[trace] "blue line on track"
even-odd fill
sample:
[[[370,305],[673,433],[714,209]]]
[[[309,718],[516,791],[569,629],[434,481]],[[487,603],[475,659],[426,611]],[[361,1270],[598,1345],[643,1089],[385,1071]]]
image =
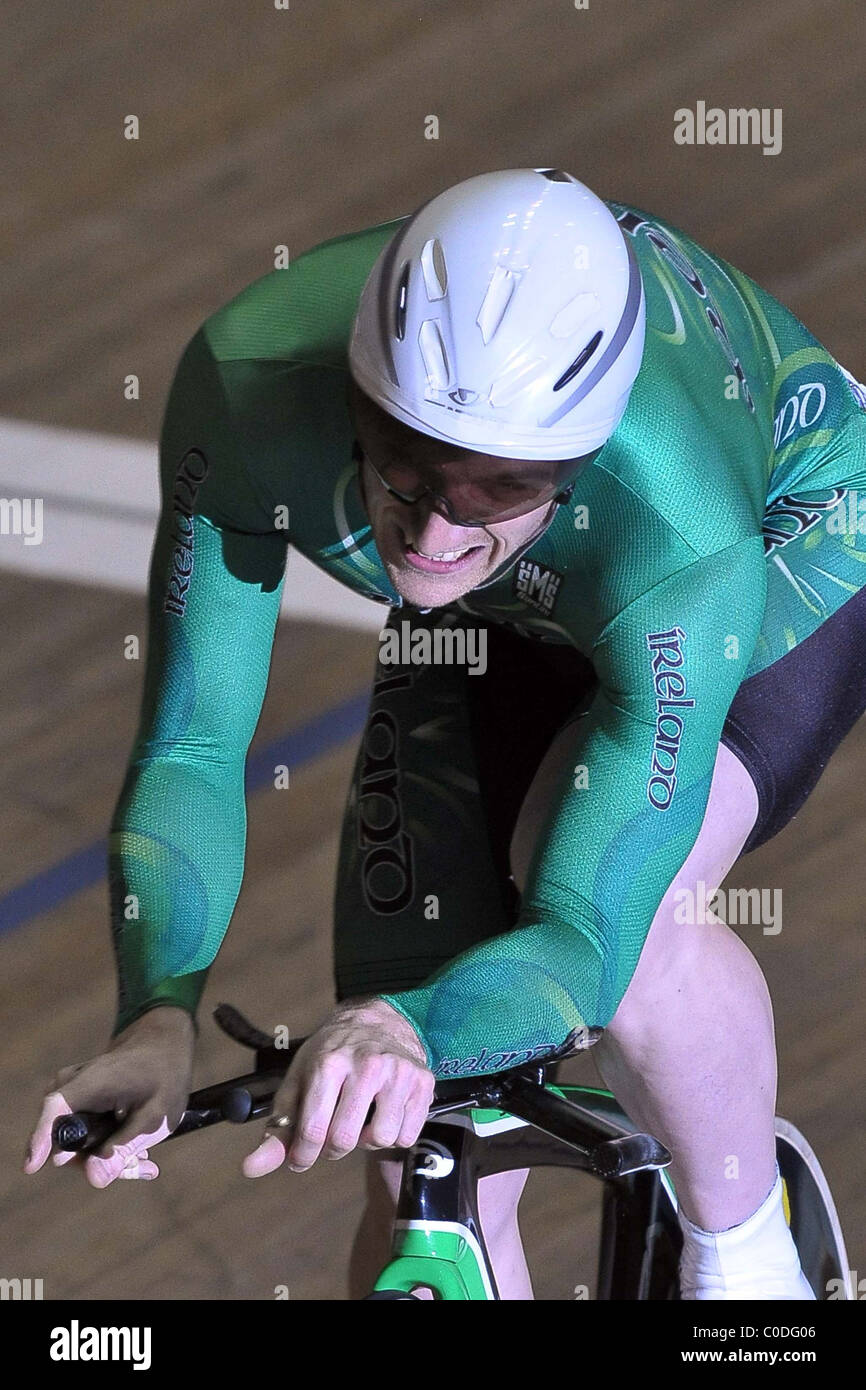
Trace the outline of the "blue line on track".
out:
[[[366,691],[328,710],[248,757],[246,771],[246,792],[250,794],[272,783],[275,765],[285,764],[290,770],[299,768],[330,751],[362,731],[371,693]],[[105,877],[107,865],[107,841],[103,839],[69,856],[15,887],[0,899],[0,932],[6,931],[56,907],[77,893],[94,885]]]

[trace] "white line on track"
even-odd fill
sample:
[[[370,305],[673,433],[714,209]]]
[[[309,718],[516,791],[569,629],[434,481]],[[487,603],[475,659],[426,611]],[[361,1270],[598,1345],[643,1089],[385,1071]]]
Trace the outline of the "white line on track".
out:
[[[21,535],[0,534],[0,569],[26,573],[35,578],[62,580],[133,592],[144,592],[159,503],[157,446],[139,441],[0,418],[0,498],[43,498],[43,541],[27,545]],[[281,615],[377,631],[382,627],[387,611],[383,605],[362,598],[320,571],[300,554],[291,551],[283,597]]]

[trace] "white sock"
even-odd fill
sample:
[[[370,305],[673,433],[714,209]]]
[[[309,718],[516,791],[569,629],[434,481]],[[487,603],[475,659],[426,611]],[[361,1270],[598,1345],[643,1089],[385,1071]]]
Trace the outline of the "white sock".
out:
[[[692,1224],[680,1210],[679,1220],[683,1236],[683,1250],[680,1265],[681,1298],[687,1300],[815,1300],[815,1295],[802,1272],[797,1250],[785,1219],[782,1194],[782,1181],[777,1164],[775,1182],[769,1194],[754,1214],[742,1223],[722,1231],[708,1232]]]

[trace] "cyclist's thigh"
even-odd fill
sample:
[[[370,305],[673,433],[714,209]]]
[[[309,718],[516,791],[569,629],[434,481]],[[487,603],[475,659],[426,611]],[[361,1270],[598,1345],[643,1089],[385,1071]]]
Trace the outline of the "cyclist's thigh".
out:
[[[758,811],[757,791],[747,768],[734,752],[719,744],[710,793],[698,839],[677,880],[693,869],[699,869],[705,883],[709,883],[714,873],[716,887],[736,860],[754,824]],[[560,783],[564,764],[575,759],[574,733],[565,727],[555,738],[541,764],[525,798],[516,825],[511,844],[511,864],[518,887],[523,885],[538,834],[545,822],[551,799]]]
[[[465,664],[377,666],[372,702],[351,785],[342,834],[335,903],[335,961],[338,998],[412,988],[469,947],[514,925],[518,899],[510,878],[508,844],[521,801],[554,734],[575,707],[587,702],[596,678],[590,664],[569,648],[550,656],[545,644],[461,616],[457,621],[482,631],[486,642],[486,671],[472,675]],[[457,615],[439,609],[432,615],[412,614],[412,629],[453,623]],[[554,681],[544,677],[555,662],[564,673]],[[406,616],[397,610],[389,621],[398,631]]]
[[[698,835],[688,855],[668,887],[654,916],[635,970],[615,1018],[621,1026],[631,1001],[664,998],[666,991],[678,989],[678,974],[676,966],[690,974],[696,959],[705,955],[707,924],[715,918],[714,895],[742,853],[759,811],[758,793],[749,772],[735,752],[719,742],[708,801]]]

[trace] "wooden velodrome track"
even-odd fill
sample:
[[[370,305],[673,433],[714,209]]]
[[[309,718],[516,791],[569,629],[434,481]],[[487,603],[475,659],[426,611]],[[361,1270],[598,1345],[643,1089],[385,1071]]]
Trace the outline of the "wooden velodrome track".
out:
[[[862,12],[854,1],[817,6],[810,0],[619,0],[579,10],[561,0],[448,0],[438,5],[388,0],[366,9],[342,0],[292,0],[289,11],[223,0],[129,0],[121,5],[6,0],[0,24],[5,114],[3,321],[14,330],[0,359],[0,413],[19,420],[154,440],[175,360],[204,316],[272,265],[273,246],[285,242],[293,255],[327,237],[405,212],[447,184],[487,168],[561,164],[601,192],[665,215],[784,298],[837,357],[863,379],[862,293],[866,268]],[[35,906],[0,937],[3,990],[0,1276],[43,1278],[45,1298],[267,1299],[283,1284],[293,1298],[344,1299],[346,1260],[361,1199],[361,1157],[250,1183],[238,1171],[252,1133],[224,1127],[159,1151],[162,1178],[94,1192],[70,1170],[24,1178],[19,1167],[28,1127],[56,1067],[102,1050],[114,1005],[104,883]],[[853,1269],[866,1270],[863,857],[866,726],[850,735],[793,826],[733,870],[730,885],[781,887],[786,911],[779,936],[742,929],[766,972],[775,1002],[781,1073],[779,1108],[813,1140],[838,1199]],[[2,894],[28,883],[104,835],[134,728],[142,664],[122,659],[124,636],[145,631],[142,595],[12,572],[4,561],[16,540],[3,535]],[[251,796],[246,885],[203,1006],[197,1084],[237,1069],[241,1055],[210,1026],[209,1007],[227,997],[263,1023],[309,1032],[330,1007],[330,903],[340,812],[355,747],[354,735],[302,763],[286,796],[266,789]],[[376,641],[369,631],[297,621],[281,624],[257,749],[365,690]],[[597,1187],[585,1179],[541,1171],[529,1182],[522,1221],[539,1299],[570,1299],[576,1283],[593,1285]],[[783,150],[675,145],[673,112],[697,104],[782,108]],[[134,371],[142,381],[140,401],[124,400],[123,378]],[[140,117],[140,140],[122,138],[126,115]],[[439,116],[439,140],[425,140],[425,117]],[[595,1080],[588,1057],[568,1074]]]

